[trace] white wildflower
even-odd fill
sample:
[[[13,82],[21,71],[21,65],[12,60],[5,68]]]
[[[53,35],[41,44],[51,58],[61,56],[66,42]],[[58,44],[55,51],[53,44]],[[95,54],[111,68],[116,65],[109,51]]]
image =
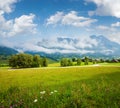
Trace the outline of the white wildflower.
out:
[[[51,95],[55,92],[50,92],[50,96]]]
[[[45,91],[41,91],[40,94],[45,94],[47,92]]]
[[[54,92],[51,92],[52,95]]]
[[[54,90],[54,92],[59,92],[56,90]]]
[[[34,100],[35,104],[38,100],[36,99]]]

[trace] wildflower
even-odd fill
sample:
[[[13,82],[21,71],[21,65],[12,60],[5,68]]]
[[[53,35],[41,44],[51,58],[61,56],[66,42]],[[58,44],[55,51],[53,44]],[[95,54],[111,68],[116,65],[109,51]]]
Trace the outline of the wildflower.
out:
[[[11,105],[10,108],[13,108]]]
[[[47,92],[45,91],[41,91],[40,94],[45,94]]]
[[[50,92],[50,96],[51,95],[55,92]]]
[[[52,95],[54,92],[51,92]]]
[[[37,101],[37,99],[35,99],[34,102],[35,104]]]
[[[59,92],[56,90],[54,90],[54,92]]]

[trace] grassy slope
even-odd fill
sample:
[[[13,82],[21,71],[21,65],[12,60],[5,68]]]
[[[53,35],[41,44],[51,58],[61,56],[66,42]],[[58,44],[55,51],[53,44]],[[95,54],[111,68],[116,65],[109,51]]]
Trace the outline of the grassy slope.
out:
[[[55,63],[59,62],[57,61],[56,61],[50,58],[47,58],[48,62],[48,64]]]
[[[114,108],[112,107],[118,108],[120,105],[120,68],[118,67],[101,67],[97,66],[99,67],[87,67],[61,68],[57,68],[51,69],[53,68],[32,69],[26,69],[22,70],[22,69],[18,70],[0,69],[0,105],[3,106],[7,107],[12,106],[22,107],[37,108],[41,107],[46,108],[50,107],[51,108],[64,108],[87,107],[109,107]],[[44,90],[47,92],[43,95],[40,94],[40,91],[42,91]],[[50,92],[55,90],[59,91],[50,95]],[[34,99],[35,99],[39,100],[35,103],[34,104]]]

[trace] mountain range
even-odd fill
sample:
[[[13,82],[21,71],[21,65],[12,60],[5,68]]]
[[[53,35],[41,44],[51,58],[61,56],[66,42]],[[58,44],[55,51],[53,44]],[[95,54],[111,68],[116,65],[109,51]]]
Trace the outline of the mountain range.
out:
[[[85,38],[70,38],[60,37],[52,39],[42,39],[37,42],[36,43],[27,45],[27,47],[26,48],[26,44],[22,46],[25,46],[23,47],[20,46],[11,48],[0,46],[0,54],[13,54],[18,53],[19,50],[23,50],[21,51],[32,54],[40,54],[42,56],[46,56],[50,58],[57,59],[61,58],[62,57],[79,57],[83,56],[100,57],[116,57],[120,56],[120,44],[111,40],[110,40],[104,36],[100,35],[101,36],[92,35],[92,36]]]
[[[18,53],[19,52],[15,49],[4,46],[0,46],[0,55],[8,56],[14,54]]]
[[[92,36],[85,38],[87,37],[80,39],[82,38],[69,38],[59,37],[55,39],[43,39],[38,42],[37,42],[36,46],[39,48],[36,50],[35,49],[33,50],[27,50],[30,52],[28,53],[32,52],[36,53],[35,52],[39,53],[38,52],[44,55],[45,53],[50,56],[50,55],[61,56],[78,56],[86,55],[96,57],[103,56],[107,57],[107,56],[111,57],[116,56],[120,56],[120,44],[115,42],[111,40],[110,40],[104,36],[101,35],[99,36],[92,35]],[[36,51],[39,50],[40,47],[41,51]]]

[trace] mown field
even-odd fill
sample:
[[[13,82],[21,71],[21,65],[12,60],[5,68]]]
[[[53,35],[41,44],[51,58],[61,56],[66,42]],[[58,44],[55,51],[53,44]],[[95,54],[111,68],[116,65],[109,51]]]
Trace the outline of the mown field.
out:
[[[84,67],[72,67],[62,68],[58,67],[54,68],[49,67],[47,68],[43,68],[23,69],[18,69],[0,68],[0,108],[120,108],[120,67],[118,66],[86,66]]]

